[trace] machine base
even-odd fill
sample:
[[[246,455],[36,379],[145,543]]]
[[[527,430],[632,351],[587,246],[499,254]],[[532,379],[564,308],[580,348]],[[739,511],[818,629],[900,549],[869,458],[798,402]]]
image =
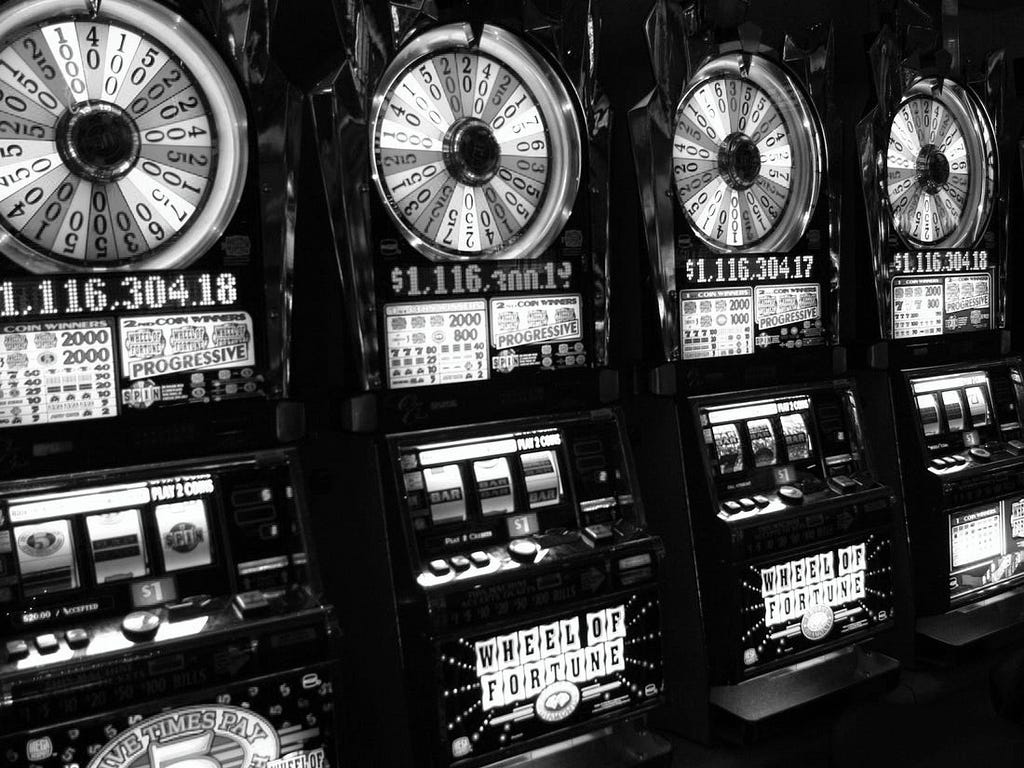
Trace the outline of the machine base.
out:
[[[672,746],[668,740],[633,723],[623,723],[594,731],[588,734],[490,764],[487,768],[509,768],[528,765],[532,768],[592,768],[597,765],[606,768],[669,768],[672,756]]]
[[[880,692],[895,685],[899,672],[900,662],[884,654],[869,651],[855,645],[733,685],[711,687],[710,694],[718,735],[729,741],[747,743],[757,740],[808,705],[843,695],[861,695]]]
[[[917,620],[916,627],[919,653],[927,660],[951,664],[970,651],[1003,645],[1024,635],[1024,586],[938,615],[921,617]]]

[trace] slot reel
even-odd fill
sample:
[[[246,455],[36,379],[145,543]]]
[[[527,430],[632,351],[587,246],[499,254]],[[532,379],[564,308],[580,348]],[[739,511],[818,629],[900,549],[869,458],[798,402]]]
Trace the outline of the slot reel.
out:
[[[424,33],[400,50],[385,72],[375,94],[370,118],[373,181],[396,227],[419,253],[435,262],[456,259],[518,259],[538,257],[561,232],[570,215],[579,188],[582,163],[580,129],[574,105],[564,84],[550,65],[511,33],[487,24],[475,42],[469,24],[444,25]]]
[[[750,55],[748,69],[741,54],[731,53],[709,60],[694,73],[678,104],[673,123],[673,169],[675,194],[692,232],[714,252],[789,250],[802,238],[818,201],[825,153],[821,126],[816,114],[798,82],[780,66],[762,55]]]
[[[0,249],[16,263],[34,273],[181,268],[193,263],[222,235],[240,201],[246,176],[248,149],[246,109],[239,90],[225,63],[200,33],[170,9],[149,0],[105,0],[93,16],[79,0],[15,2],[0,11]]]
[[[996,181],[996,152],[993,128],[984,108],[972,93],[952,80],[927,77],[918,79],[904,94],[890,122],[885,159],[885,197],[895,231],[909,248],[944,248],[973,247],[986,229],[994,208]]]

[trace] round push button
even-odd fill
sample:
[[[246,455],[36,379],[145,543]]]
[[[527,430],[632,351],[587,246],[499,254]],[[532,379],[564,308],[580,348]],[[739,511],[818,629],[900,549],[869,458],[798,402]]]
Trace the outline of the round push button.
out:
[[[527,563],[533,563],[539,550],[538,544],[530,539],[515,539],[508,546],[508,551],[512,558],[520,562]]]
[[[982,463],[990,461],[992,457],[990,451],[985,448],[979,447],[972,447],[969,451],[969,455],[976,461]]]
[[[161,623],[160,617],[156,614],[148,611],[136,611],[126,615],[122,621],[122,630],[125,636],[133,640],[141,640],[148,639],[154,635]]]
[[[793,486],[785,485],[778,488],[778,495],[783,502],[789,504],[799,504],[803,502],[804,496],[802,490]]]

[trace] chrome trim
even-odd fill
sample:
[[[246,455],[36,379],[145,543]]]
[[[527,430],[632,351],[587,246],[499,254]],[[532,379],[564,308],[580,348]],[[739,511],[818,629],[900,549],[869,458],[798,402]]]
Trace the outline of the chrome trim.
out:
[[[270,56],[270,34],[277,4],[274,0],[204,0],[209,18],[216,19],[219,25],[214,31],[218,40],[224,41],[220,51],[228,58],[252,105],[258,105],[250,118],[251,140],[258,155],[257,177],[249,182],[258,185],[261,220],[259,224],[266,313],[269,394],[273,397],[289,397],[291,375],[292,309],[295,256],[295,232],[303,111],[303,95],[285,76]]]

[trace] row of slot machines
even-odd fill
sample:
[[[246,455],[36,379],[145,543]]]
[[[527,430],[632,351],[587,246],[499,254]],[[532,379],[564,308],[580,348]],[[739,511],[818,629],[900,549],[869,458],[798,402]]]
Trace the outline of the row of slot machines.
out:
[[[261,0],[7,0],[0,12],[0,766],[320,768],[324,766],[667,765],[672,750],[650,723],[705,741],[726,732],[745,734],[855,690],[885,688],[919,653],[947,657],[1018,630],[1024,571],[1024,380],[1007,335],[1008,168],[1002,57],[967,66],[950,11],[893,3],[870,53],[874,107],[856,127],[856,149],[842,146],[834,32],[826,26],[778,37],[700,4],[658,0],[642,21],[656,85],[638,105],[615,114],[596,76],[602,19],[591,2],[336,2],[335,67],[304,97],[275,63],[276,21],[296,10]],[[622,299],[614,288],[613,129],[628,132],[639,194],[645,294]],[[295,349],[315,334],[344,371],[320,418],[305,419]],[[337,328],[303,326],[298,276],[316,261],[338,286]],[[610,357],[612,319],[643,305],[652,354],[626,372]],[[854,156],[860,169],[859,253],[841,249],[841,172]],[[853,331],[841,324],[840,298],[852,283],[869,292]],[[299,192],[318,199],[326,214],[303,219]]]

